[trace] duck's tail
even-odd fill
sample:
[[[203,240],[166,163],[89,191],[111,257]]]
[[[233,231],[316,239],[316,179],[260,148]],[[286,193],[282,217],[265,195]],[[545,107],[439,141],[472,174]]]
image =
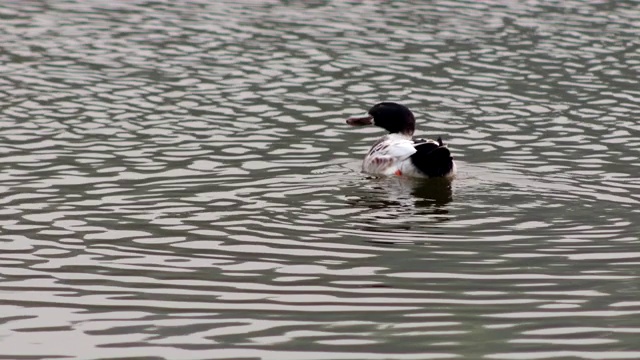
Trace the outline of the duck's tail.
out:
[[[411,157],[412,164],[425,175],[429,177],[442,177],[452,175],[455,165],[449,149],[443,144],[441,138],[438,138],[437,143],[431,142],[417,144],[415,147],[417,151]]]

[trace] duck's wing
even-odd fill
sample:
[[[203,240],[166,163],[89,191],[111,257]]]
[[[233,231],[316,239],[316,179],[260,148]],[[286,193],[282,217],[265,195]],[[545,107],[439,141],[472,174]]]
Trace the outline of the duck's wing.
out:
[[[413,154],[417,151],[412,141],[407,139],[386,138],[379,142],[372,147],[369,153],[369,156],[390,157],[398,160],[402,160],[407,158]]]
[[[363,164],[364,171],[375,174],[383,174],[392,173],[396,171],[401,162],[409,158],[417,152],[411,140],[406,139],[402,139],[386,138],[388,139],[383,139],[372,147]]]
[[[437,141],[426,141],[415,145],[416,152],[411,155],[411,164],[427,177],[440,177],[449,175],[453,171],[454,165],[453,158],[448,148],[443,143],[439,137]]]

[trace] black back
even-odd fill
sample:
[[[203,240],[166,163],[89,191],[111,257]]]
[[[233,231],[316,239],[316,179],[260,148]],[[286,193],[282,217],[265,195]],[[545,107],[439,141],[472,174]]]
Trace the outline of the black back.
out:
[[[453,169],[453,158],[448,148],[444,146],[441,139],[439,137],[438,143],[428,142],[419,143],[415,145],[416,152],[410,158],[414,166],[424,174],[429,177],[441,177],[446,175]]]

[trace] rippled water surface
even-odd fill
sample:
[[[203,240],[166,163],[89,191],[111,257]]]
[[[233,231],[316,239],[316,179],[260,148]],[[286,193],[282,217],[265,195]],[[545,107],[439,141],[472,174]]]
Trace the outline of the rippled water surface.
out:
[[[0,2],[0,356],[9,359],[230,359],[544,359],[549,358],[640,359],[640,87],[640,3],[633,1],[217,1],[19,1]],[[344,120],[383,100],[403,102],[417,113],[419,135],[445,138],[459,165],[459,177],[451,183],[397,178],[373,179],[360,173],[360,162],[371,143],[383,132],[376,128],[348,128]]]

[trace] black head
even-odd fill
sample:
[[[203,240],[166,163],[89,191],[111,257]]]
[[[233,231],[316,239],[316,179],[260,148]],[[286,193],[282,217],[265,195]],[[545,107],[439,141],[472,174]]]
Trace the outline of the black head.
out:
[[[383,128],[391,133],[399,133],[409,135],[413,135],[415,128],[415,119],[413,113],[406,107],[400,104],[389,102],[383,102],[375,105],[367,111],[370,116],[358,118],[351,118],[347,120],[347,123],[355,126],[360,125],[373,124]]]

